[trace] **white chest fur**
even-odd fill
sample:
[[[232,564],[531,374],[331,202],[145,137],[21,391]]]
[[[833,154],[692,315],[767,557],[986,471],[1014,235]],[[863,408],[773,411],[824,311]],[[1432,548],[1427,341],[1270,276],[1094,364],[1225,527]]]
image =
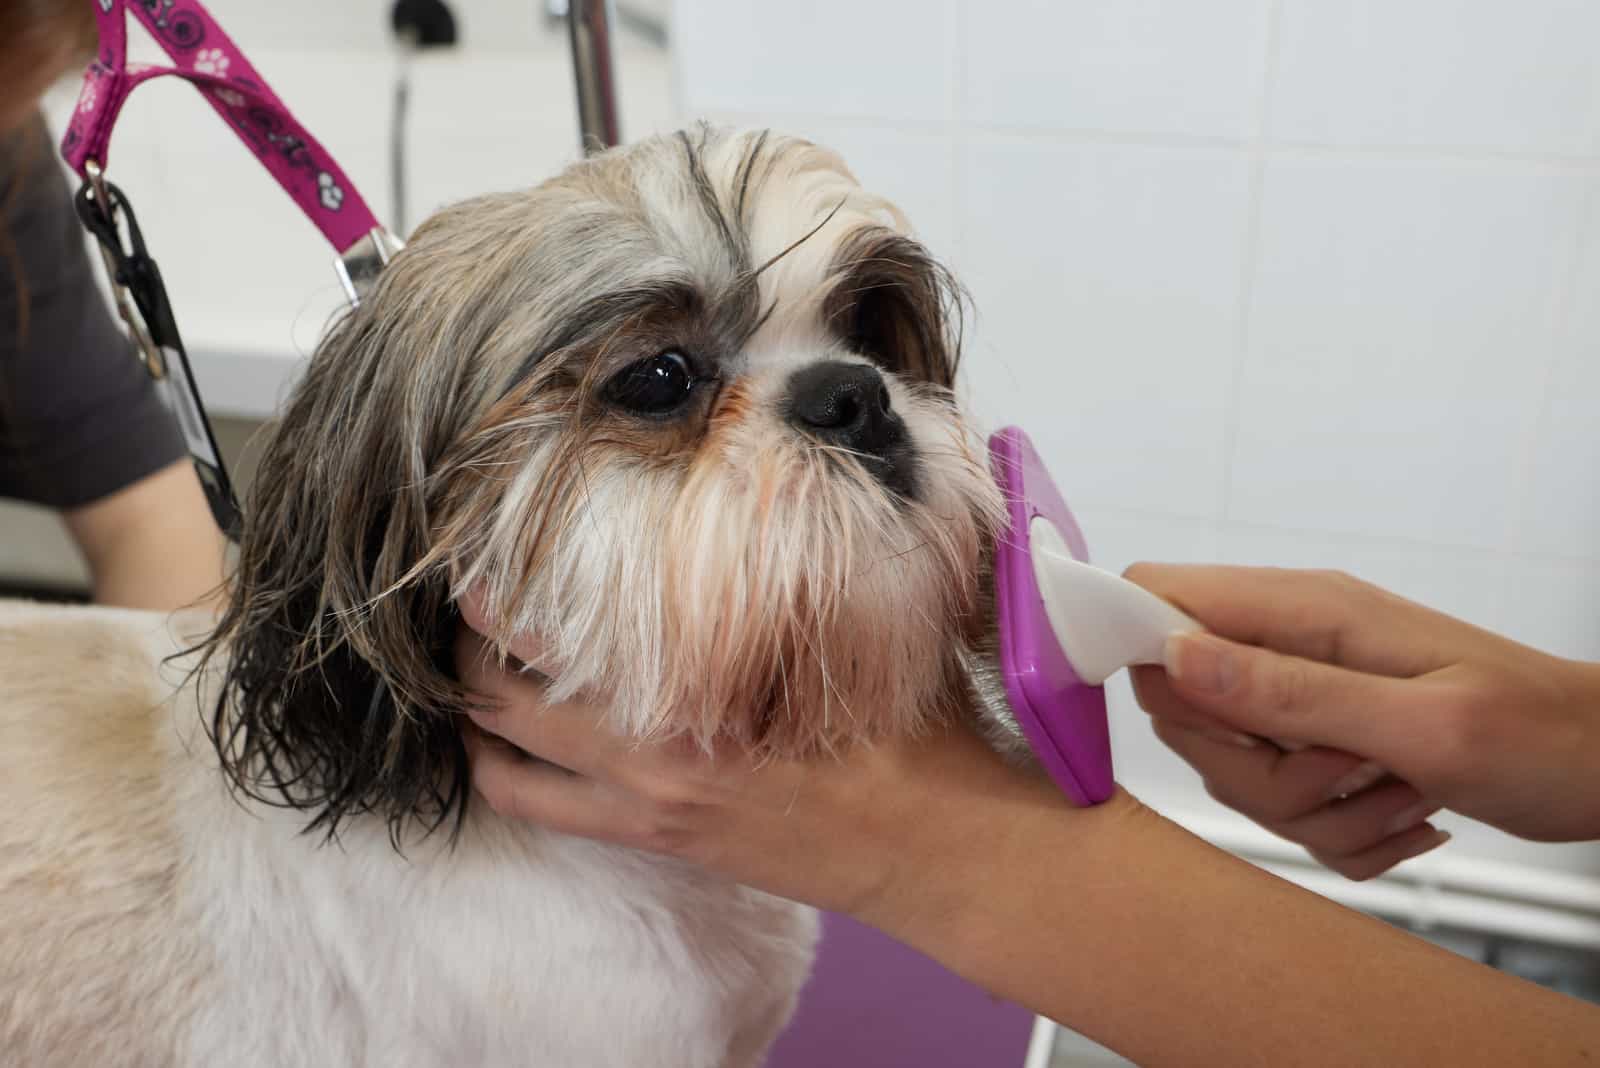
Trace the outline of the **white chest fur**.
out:
[[[188,1062],[197,1066],[223,1064],[419,1066],[449,1065],[610,1066],[754,1066],[788,1016],[810,964],[816,922],[809,910],[656,860],[572,839],[506,827],[487,815],[471,819],[453,850],[432,839],[398,856],[380,827],[356,826],[336,846],[298,835],[285,813],[248,813],[231,807],[184,821],[193,859],[184,894],[215,956],[220,997],[200,1012],[189,1035]]]
[[[505,824],[479,805],[453,847],[441,833],[396,853],[378,821],[351,820],[336,844],[299,833],[306,814],[239,804],[227,793],[190,691],[168,699],[156,665],[178,646],[152,616],[0,604],[0,813],[0,1018],[0,1059],[10,1068],[65,1065],[294,1068],[513,1065],[535,1068],[753,1068],[788,1017],[810,964],[817,924],[811,911],[648,856]]]

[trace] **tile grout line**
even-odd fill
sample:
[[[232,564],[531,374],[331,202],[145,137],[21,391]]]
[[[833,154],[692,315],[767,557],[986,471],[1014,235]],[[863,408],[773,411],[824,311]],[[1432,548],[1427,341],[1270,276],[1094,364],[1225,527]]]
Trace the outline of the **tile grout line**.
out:
[[[1540,372],[1534,419],[1523,435],[1519,462],[1513,469],[1514,485],[1510,488],[1511,518],[1502,547],[1510,554],[1529,543],[1528,504],[1539,442],[1543,439],[1554,395],[1556,368],[1567,343],[1574,339],[1578,283],[1590,251],[1584,239],[1597,210],[1596,183],[1590,182],[1582,190],[1577,223],[1568,248],[1568,260],[1559,286],[1552,300],[1550,347]]]
[[[946,27],[951,39],[949,44],[950,82],[947,104],[950,126],[946,141],[950,150],[950,167],[946,179],[950,194],[952,247],[947,254],[953,263],[963,263],[966,242],[964,169],[966,145],[965,127],[962,121],[965,111],[967,68],[966,42],[959,23],[963,0],[948,0],[946,7]]]
[[[1217,511],[1219,540],[1228,523],[1233,490],[1241,411],[1241,391],[1249,354],[1254,288],[1259,265],[1266,157],[1264,146],[1269,121],[1272,86],[1275,75],[1282,0],[1270,0],[1267,12],[1256,107],[1254,137],[1248,153],[1250,170],[1244,238],[1240,259],[1232,359],[1229,369],[1229,381],[1223,401],[1223,459]]]
[[[705,111],[759,121],[775,118],[868,128],[892,128],[907,132],[976,135],[999,139],[1017,139],[1029,144],[1070,145],[1101,145],[1202,152],[1259,152],[1269,158],[1302,159],[1330,159],[1357,165],[1430,164],[1521,169],[1537,173],[1600,175],[1600,156],[1526,152],[1445,145],[1399,145],[1325,143],[1263,136],[1237,137],[1036,126],[979,121],[847,113],[835,113],[708,107]]]

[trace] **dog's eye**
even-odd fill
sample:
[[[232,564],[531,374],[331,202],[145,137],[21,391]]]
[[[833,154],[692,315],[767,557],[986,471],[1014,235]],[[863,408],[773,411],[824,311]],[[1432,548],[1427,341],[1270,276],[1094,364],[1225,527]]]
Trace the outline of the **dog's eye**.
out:
[[[662,415],[671,413],[686,403],[697,381],[691,372],[688,362],[682,354],[669,350],[624,369],[612,379],[606,391],[615,403],[633,412],[649,415]]]

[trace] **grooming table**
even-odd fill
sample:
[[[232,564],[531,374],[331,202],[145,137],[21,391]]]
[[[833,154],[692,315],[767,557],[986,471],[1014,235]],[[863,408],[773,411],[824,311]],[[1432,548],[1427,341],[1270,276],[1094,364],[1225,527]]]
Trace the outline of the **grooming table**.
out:
[[[774,1045],[765,1068],[1023,1068],[1035,1018],[1027,1010],[995,998],[926,957],[873,930],[839,915],[824,914],[819,956],[790,1026]]]

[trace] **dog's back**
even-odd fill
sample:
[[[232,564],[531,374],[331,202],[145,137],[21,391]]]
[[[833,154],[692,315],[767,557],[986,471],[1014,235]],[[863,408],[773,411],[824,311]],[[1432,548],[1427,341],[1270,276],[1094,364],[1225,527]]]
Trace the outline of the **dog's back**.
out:
[[[0,602],[0,917],[0,1046],[7,1064],[125,1064],[156,1060],[174,1047],[182,1022],[196,1010],[204,966],[197,940],[175,937],[169,916],[177,893],[180,855],[172,813],[177,802],[160,733],[168,721],[161,714],[166,695],[155,663],[173,649],[162,617],[136,612]]]
[[[186,643],[163,616],[0,601],[0,1006],[0,1060],[9,1068],[44,1066],[357,1065],[754,1065],[788,1014],[808,967],[816,927],[809,911],[648,857],[504,824],[480,807],[453,845],[442,831],[396,854],[381,820],[353,820],[334,844],[300,832],[305,815],[236,801],[226,787],[183,664],[162,664]]]

